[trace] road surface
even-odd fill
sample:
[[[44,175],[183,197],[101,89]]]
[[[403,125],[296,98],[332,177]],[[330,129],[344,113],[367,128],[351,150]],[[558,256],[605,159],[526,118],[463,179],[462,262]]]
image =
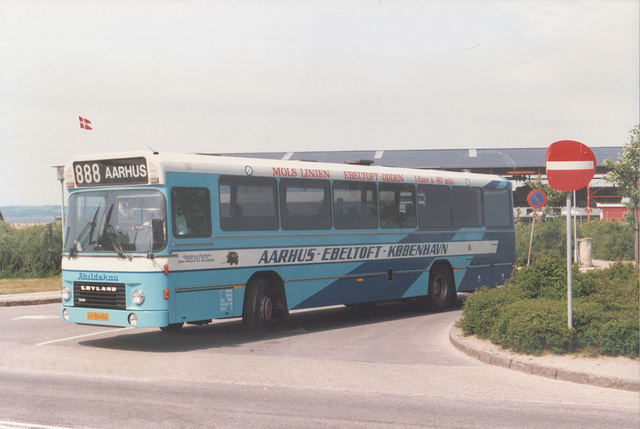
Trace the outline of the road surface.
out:
[[[58,320],[58,304],[0,309],[0,427],[30,427],[26,426],[107,428],[112,427],[292,427],[383,427],[538,427],[571,428],[600,427],[635,428],[639,426],[640,394],[546,379],[483,364],[457,351],[448,341],[449,329],[462,314],[459,308],[443,313],[425,313],[413,305],[397,304],[367,309],[336,307],[294,313],[289,324],[259,340],[242,333],[240,320],[217,322],[207,326],[188,326],[175,335],[148,329],[117,329],[66,324]]]

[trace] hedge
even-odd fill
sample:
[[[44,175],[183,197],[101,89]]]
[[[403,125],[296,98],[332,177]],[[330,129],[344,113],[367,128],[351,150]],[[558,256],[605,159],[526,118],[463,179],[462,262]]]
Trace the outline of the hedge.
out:
[[[575,270],[573,281],[573,330],[568,329],[566,290],[566,265],[561,259],[542,257],[529,267],[516,271],[511,279],[502,287],[494,289],[481,289],[467,298],[463,310],[463,318],[459,325],[466,335],[476,335],[519,353],[538,355],[548,352],[558,354],[577,352],[593,355],[624,356],[637,358],[639,354],[639,307],[638,272],[632,264],[616,263],[607,269],[590,271],[585,273]]]
[[[634,259],[633,242],[633,229],[631,223],[621,222],[593,220],[578,225],[577,232],[578,238],[591,238],[592,248],[592,258],[597,259],[611,261],[625,260],[629,261]],[[566,254],[566,219],[562,217],[535,223],[531,255],[531,261],[541,257],[564,258]],[[532,224],[517,223],[516,228],[516,264],[522,266],[527,264]]]
[[[4,222],[0,222],[0,278],[39,278],[52,276],[60,273],[61,248],[61,230],[60,225],[52,225],[51,229],[46,225],[39,225],[22,228],[15,228]]]

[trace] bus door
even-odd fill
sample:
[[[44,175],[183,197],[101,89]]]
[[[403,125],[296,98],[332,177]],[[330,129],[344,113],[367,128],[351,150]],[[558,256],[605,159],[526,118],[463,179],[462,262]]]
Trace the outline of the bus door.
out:
[[[175,297],[175,317],[169,322],[176,323],[234,316],[235,305],[233,288],[221,284],[220,271],[216,269],[214,253],[216,249],[212,230],[213,215],[217,216],[217,210],[212,210],[212,201],[217,201],[217,188],[210,185],[214,182],[209,175],[189,173],[167,173],[167,182],[169,190],[170,202],[169,206],[170,218],[169,226],[172,251],[172,255],[176,260],[176,269],[169,274],[172,291],[170,296]]]

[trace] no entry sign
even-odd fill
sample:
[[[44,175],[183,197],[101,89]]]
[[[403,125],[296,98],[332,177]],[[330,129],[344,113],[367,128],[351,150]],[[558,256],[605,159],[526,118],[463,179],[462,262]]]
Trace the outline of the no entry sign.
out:
[[[545,206],[547,201],[547,197],[543,190],[533,190],[528,194],[527,199],[529,206],[535,209],[539,209]]]
[[[562,140],[550,145],[546,153],[546,171],[549,184],[554,189],[566,192],[567,202],[567,292],[568,318],[568,328],[573,329],[572,294],[572,256],[571,233],[571,192],[587,187],[595,173],[596,165],[595,156],[588,146],[576,141]]]
[[[549,184],[554,189],[565,192],[572,192],[583,188],[587,186],[595,174],[596,164],[595,156],[589,147],[577,141],[565,140],[558,141],[550,145],[546,153],[546,171]]]

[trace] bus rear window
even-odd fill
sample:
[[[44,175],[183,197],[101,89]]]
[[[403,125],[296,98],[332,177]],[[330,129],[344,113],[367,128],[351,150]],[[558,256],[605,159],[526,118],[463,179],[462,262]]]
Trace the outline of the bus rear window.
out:
[[[277,205],[277,191],[275,179],[246,177],[221,177],[219,183],[219,194],[220,228],[225,231],[255,231],[276,230],[278,226]]]
[[[485,223],[487,227],[506,227],[511,226],[512,218],[513,218],[512,214],[510,196],[512,192],[508,189],[486,189],[483,191],[484,197]]]

